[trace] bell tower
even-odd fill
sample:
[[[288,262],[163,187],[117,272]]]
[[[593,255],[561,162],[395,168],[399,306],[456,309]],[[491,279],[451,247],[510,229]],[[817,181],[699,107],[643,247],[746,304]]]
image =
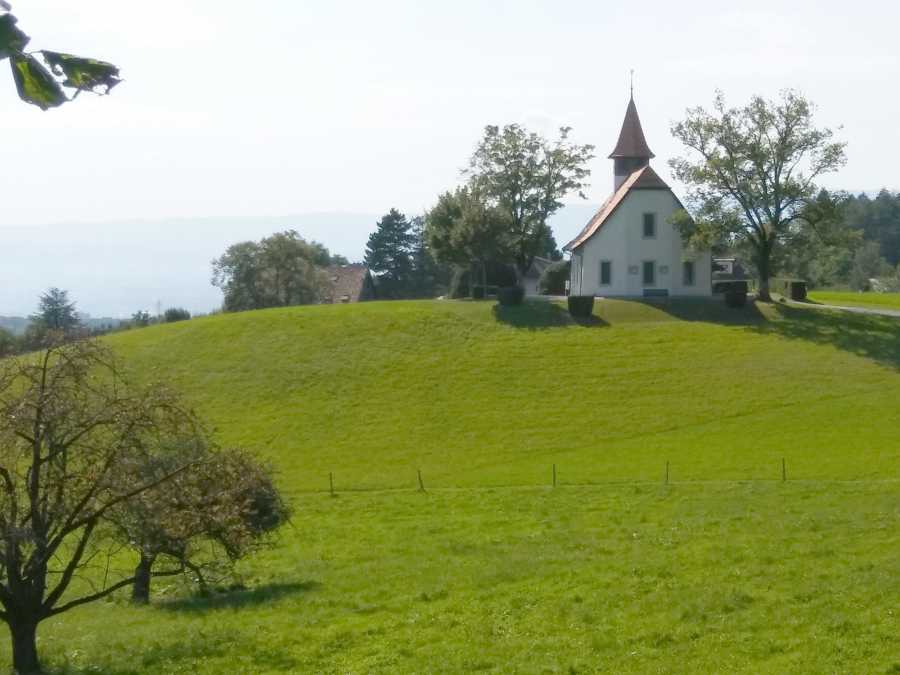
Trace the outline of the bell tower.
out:
[[[642,129],[641,124],[634,100],[632,87],[632,93],[627,108],[624,120],[617,144],[609,158],[614,160],[614,189],[618,189],[623,182],[635,171],[649,165],[649,161],[655,156],[648,146]]]

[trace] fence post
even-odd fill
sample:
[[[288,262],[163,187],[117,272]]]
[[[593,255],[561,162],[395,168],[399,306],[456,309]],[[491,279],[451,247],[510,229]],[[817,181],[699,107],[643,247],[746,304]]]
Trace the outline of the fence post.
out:
[[[557,485],[557,473],[556,464],[554,463],[552,467],[552,482],[554,489]]]
[[[335,497],[334,483],[333,478],[333,472],[329,472],[330,492],[331,497]]]
[[[422,473],[420,469],[417,469],[418,480],[419,486],[419,491],[422,492],[426,492],[425,487],[423,482]]]

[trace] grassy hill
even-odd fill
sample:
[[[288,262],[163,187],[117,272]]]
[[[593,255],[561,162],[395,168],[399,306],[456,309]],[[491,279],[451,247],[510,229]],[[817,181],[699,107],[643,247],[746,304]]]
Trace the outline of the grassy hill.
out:
[[[900,293],[851,292],[829,291],[815,291],[809,294],[813,302],[843,306],[854,306],[900,310]]]
[[[574,323],[561,306],[543,302],[505,310],[488,303],[434,301],[295,308],[214,317],[119,334],[110,341],[142,376],[172,380],[217,428],[221,441],[252,447],[276,463],[298,513],[280,547],[243,565],[250,590],[207,600],[185,597],[161,583],[154,608],[131,608],[123,601],[77,610],[42,626],[40,647],[53,665],[68,672],[357,672],[438,671],[883,672],[900,668],[897,649],[900,548],[900,322],[887,318],[764,305],[739,311],[701,302],[673,302],[665,306],[603,300],[591,321]],[[327,496],[328,473],[333,471],[340,497]],[[429,492],[414,491],[419,468]],[[555,463],[560,486],[549,487]],[[790,480],[781,483],[782,458]]]

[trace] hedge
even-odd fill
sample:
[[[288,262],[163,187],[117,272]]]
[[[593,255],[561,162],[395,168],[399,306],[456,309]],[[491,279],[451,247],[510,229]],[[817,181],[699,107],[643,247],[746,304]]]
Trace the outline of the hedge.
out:
[[[500,304],[506,306],[520,305],[523,301],[525,294],[524,288],[520,286],[506,286],[498,289],[497,297]]]
[[[798,279],[782,278],[772,278],[770,281],[770,289],[778,292],[788,298],[795,301],[806,301],[808,286],[806,281]]]
[[[594,296],[590,295],[591,296],[568,296],[568,308],[570,313],[573,317],[584,318],[589,317],[593,314]]]

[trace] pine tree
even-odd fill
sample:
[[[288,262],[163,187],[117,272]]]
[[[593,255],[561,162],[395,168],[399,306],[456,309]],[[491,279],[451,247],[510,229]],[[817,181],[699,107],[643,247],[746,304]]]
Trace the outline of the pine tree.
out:
[[[380,296],[391,298],[407,297],[415,293],[413,286],[413,252],[415,240],[410,223],[404,214],[392,208],[376,225],[377,230],[370,235],[366,248],[365,263],[372,273],[376,275]]]
[[[76,311],[75,303],[69,301],[68,292],[54,287],[50,289],[40,297],[38,311],[31,318],[35,324],[39,324],[44,330],[53,331],[69,332],[80,326],[80,321]]]

